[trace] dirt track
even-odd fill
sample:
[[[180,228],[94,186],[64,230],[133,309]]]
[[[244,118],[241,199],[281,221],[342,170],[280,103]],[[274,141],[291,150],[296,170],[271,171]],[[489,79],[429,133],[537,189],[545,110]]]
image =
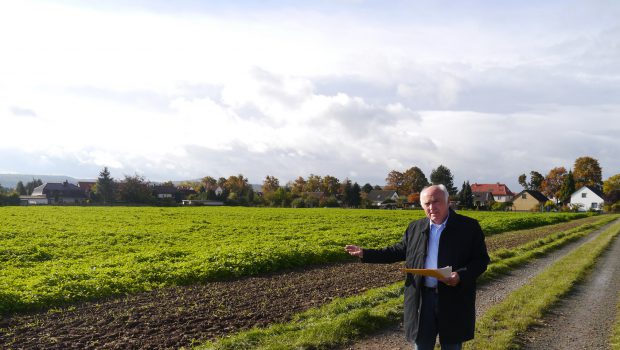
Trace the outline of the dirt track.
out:
[[[611,223],[582,239],[576,242],[571,243],[556,251],[552,252],[544,257],[533,261],[526,265],[513,271],[508,275],[490,282],[478,289],[476,303],[476,313],[478,317],[491,306],[503,300],[505,296],[527,283],[531,278],[541,272],[551,264],[580,245],[593,239],[612,224]],[[384,330],[352,344],[339,348],[342,350],[411,350],[413,346],[404,340],[404,331],[401,324]],[[555,349],[582,349],[569,346],[553,348]],[[610,306],[611,313],[615,313],[615,306]],[[588,347],[583,349],[602,349],[604,348]],[[563,327],[559,326],[554,331],[561,331]],[[617,294],[618,288],[612,288],[613,292]],[[616,245],[619,244],[620,239],[616,239]],[[620,261],[620,254],[618,254],[616,259]],[[546,349],[545,347],[541,347],[536,349]],[[615,277],[619,277],[617,271]]]
[[[0,319],[0,348],[29,349],[130,349],[176,348],[249,328],[288,320],[295,313],[324,304],[337,297],[354,295],[366,290],[398,281],[404,278],[398,269],[400,265],[374,265],[354,263],[327,265],[267,275],[187,287],[176,287],[130,296],[74,305],[55,312],[42,312]],[[509,248],[529,240],[580,225],[595,219],[587,218],[567,223],[526,231],[516,239],[507,241],[489,239],[489,250],[503,247]],[[398,332],[398,340],[402,343],[402,333]]]
[[[620,291],[620,238],[617,237],[610,247],[599,259],[590,274],[567,296],[541,320],[540,324],[523,335],[520,340],[523,349],[535,350],[542,349],[590,349],[594,350],[609,349],[608,341],[612,326],[616,316],[616,306],[618,302],[618,291]]]

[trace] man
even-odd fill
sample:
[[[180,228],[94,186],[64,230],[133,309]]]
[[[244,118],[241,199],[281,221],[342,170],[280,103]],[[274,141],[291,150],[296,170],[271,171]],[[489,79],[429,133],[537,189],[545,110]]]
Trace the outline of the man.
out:
[[[448,277],[441,279],[408,274],[405,281],[404,302],[404,324],[407,340],[415,343],[416,350],[433,350],[438,334],[442,350],[458,350],[462,348],[462,343],[474,337],[476,278],[486,270],[489,261],[483,233],[478,222],[474,219],[460,215],[449,208],[449,198],[445,185],[434,185],[422,190],[420,200],[427,217],[410,223],[400,242],[383,249],[366,249],[353,245],[348,245],[344,248],[350,255],[359,257],[363,263],[391,263],[405,260],[407,268],[428,268],[435,269],[451,265],[453,273]]]

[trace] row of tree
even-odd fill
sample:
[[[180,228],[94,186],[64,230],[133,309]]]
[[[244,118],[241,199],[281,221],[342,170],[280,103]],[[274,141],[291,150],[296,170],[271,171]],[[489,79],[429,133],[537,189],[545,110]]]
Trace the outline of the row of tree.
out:
[[[258,193],[243,175],[216,178],[207,176],[198,181],[185,181],[177,187],[171,181],[158,186],[179,188],[174,200],[178,202],[188,195],[190,199],[217,200],[234,205],[251,205],[309,207],[325,206],[366,207],[370,205],[366,195],[373,189],[384,189],[395,190],[404,201],[419,204],[419,191],[431,184],[445,184],[452,199],[460,202],[462,207],[473,208],[473,197],[469,181],[465,181],[458,192],[454,185],[452,172],[445,165],[440,165],[431,171],[430,181],[419,167],[414,166],[404,171],[392,170],[386,175],[386,185],[382,188],[368,183],[362,186],[348,179],[341,181],[335,176],[310,174],[307,178],[300,177],[283,185],[275,176],[266,176]],[[605,193],[620,192],[620,174],[612,176],[608,181],[602,182],[602,170],[597,160],[590,157],[581,157],[576,160],[573,168],[568,171],[563,167],[552,168],[545,177],[537,171],[531,171],[529,178],[523,174],[517,179],[524,189],[541,191],[546,195],[565,203],[574,191],[585,185],[601,188]],[[89,195],[89,201],[97,203],[108,204],[116,202],[151,204],[156,202],[152,184],[140,175],[126,176],[119,182],[112,178],[106,166],[101,172]],[[33,180],[25,184],[20,181],[13,192],[0,186],[0,204],[5,203],[12,193],[11,203],[19,200],[17,195],[29,195],[35,187],[42,185],[42,180]]]

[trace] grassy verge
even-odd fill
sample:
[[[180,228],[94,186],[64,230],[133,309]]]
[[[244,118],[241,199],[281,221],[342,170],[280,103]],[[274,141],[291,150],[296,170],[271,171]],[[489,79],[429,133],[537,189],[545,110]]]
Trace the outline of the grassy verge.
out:
[[[617,311],[616,321],[613,327],[611,336],[610,337],[609,343],[611,350],[620,350],[620,293],[618,297],[619,298],[618,302]]]
[[[572,288],[575,283],[581,280],[600,255],[620,232],[620,223],[617,223],[590,242],[584,244],[563,258],[556,262],[543,272],[532,279],[532,281],[509,295],[505,300],[488,310],[478,322],[476,338],[466,344],[466,349],[510,349],[516,347],[514,343],[518,334],[524,331],[538,319],[555,303]]]
[[[372,290],[360,295],[337,300],[327,305],[301,313],[288,323],[278,324],[262,329],[253,329],[241,332],[226,338],[200,346],[198,349],[213,349],[224,350],[253,348],[254,349],[322,349],[345,343],[383,327],[388,324],[394,324],[402,318],[402,281],[389,286]],[[483,282],[529,261],[569,242],[573,241],[618,218],[618,216],[605,216],[594,223],[588,224],[529,243],[511,250],[502,250],[495,253],[488,270],[489,277],[483,274]]]
[[[587,235],[593,230],[601,227],[615,220],[619,216],[607,215],[592,223],[582,225],[576,228],[554,234],[525,244],[519,247],[512,249],[500,249],[490,254],[491,262],[486,271],[478,280],[479,283],[483,283],[506,273],[513,269],[526,263],[551,251],[558,249],[567,244],[577,240]]]

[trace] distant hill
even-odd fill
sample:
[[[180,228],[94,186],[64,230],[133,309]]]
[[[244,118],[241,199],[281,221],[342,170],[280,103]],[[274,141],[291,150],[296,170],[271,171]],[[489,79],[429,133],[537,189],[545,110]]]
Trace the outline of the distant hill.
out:
[[[0,174],[0,185],[7,188],[14,188],[20,180],[25,184],[35,179],[41,179],[44,183],[49,182],[54,182],[58,183],[66,181],[73,184],[76,184],[80,181],[96,181],[96,179],[77,179],[69,176],[61,175],[42,175],[20,174]]]

